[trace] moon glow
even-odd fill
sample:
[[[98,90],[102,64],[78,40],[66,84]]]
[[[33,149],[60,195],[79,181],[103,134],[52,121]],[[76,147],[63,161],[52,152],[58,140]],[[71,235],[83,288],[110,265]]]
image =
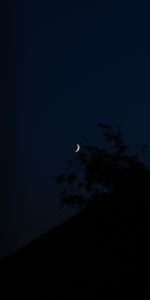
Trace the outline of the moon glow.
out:
[[[75,150],[76,154],[80,149],[80,145],[78,143],[77,145],[77,149]]]

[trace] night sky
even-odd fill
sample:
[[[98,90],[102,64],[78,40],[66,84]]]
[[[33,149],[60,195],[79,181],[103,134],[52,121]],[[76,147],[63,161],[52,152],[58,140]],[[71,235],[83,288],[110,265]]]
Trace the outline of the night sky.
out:
[[[106,122],[115,126],[120,125],[125,133],[128,142],[134,149],[143,144],[150,144],[149,132],[150,128],[150,32],[150,6],[144,6],[143,1],[100,1],[92,2],[64,1],[14,0],[5,7],[4,32],[5,66],[5,142],[5,196],[1,220],[1,256],[10,252],[23,245],[47,231],[76,211],[67,208],[62,210],[57,208],[58,196],[55,184],[51,180],[50,176],[59,174],[65,169],[66,161],[74,157],[75,145],[84,134],[93,142],[97,142],[99,135],[95,125],[99,122]]]

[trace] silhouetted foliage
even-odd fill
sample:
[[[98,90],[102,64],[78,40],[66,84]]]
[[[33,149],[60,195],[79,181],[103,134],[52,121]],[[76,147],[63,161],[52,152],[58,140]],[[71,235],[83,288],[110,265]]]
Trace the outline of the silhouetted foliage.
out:
[[[86,207],[87,205],[91,204],[94,199],[100,199],[101,196],[105,194],[121,195],[121,197],[137,197],[139,194],[144,192],[149,193],[150,173],[149,164],[143,161],[149,155],[148,147],[144,145],[140,155],[136,154],[131,154],[126,144],[125,144],[123,136],[119,128],[113,131],[110,125],[100,123],[96,126],[101,129],[103,133],[105,144],[109,144],[109,147],[100,147],[86,142],[86,137],[83,137],[81,144],[81,150],[77,153],[75,153],[75,157],[73,161],[68,161],[68,172],[55,177],[57,184],[62,187],[61,192],[60,206],[66,205],[74,205],[80,208]]]

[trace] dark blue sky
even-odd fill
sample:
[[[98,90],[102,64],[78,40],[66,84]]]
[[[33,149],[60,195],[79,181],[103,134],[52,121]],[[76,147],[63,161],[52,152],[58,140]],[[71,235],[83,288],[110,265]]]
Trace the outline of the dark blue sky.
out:
[[[51,228],[74,212],[69,209],[61,211],[57,209],[57,194],[55,185],[50,180],[50,176],[60,173],[65,167],[67,160],[73,158],[75,144],[84,135],[88,136],[91,141],[97,142],[98,133],[96,129],[97,122],[102,121],[116,125],[121,125],[129,143],[135,148],[144,143],[150,144],[149,134],[150,124],[149,118],[150,102],[150,6],[145,7],[143,1],[123,1],[102,1],[90,2],[74,1],[64,2],[29,0],[20,1],[16,0],[9,4],[5,26],[7,54],[6,70],[7,103],[6,107],[7,147],[6,157],[7,161],[7,178],[6,197],[3,210],[3,219],[1,255],[17,248]]]

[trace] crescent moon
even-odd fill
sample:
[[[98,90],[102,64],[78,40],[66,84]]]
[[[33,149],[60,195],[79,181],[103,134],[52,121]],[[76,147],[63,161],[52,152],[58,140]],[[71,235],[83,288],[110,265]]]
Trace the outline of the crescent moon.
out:
[[[74,151],[77,152],[80,150],[80,146],[81,145],[77,144],[77,149]]]

